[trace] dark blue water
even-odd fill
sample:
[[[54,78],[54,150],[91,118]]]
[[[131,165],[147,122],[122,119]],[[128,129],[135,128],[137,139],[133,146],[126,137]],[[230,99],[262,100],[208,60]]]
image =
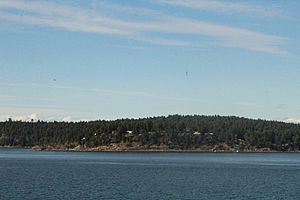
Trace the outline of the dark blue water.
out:
[[[76,152],[42,152],[19,149],[0,149],[0,199],[133,199],[178,199],[183,200],[204,199],[300,199],[300,153],[98,153]]]

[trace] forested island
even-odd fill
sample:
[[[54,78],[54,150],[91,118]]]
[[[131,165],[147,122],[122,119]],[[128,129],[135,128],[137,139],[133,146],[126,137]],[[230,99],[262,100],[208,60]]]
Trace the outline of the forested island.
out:
[[[196,115],[190,116],[172,115],[165,117],[156,117],[137,119],[122,119],[111,121],[104,120],[85,122],[47,122],[43,121],[29,122],[16,121],[8,120],[4,122],[0,122],[0,146],[7,147],[25,147],[40,150],[65,150],[88,151],[183,151],[226,152],[252,152],[275,151],[300,151],[300,125],[275,121],[257,120],[231,116],[204,116]]]

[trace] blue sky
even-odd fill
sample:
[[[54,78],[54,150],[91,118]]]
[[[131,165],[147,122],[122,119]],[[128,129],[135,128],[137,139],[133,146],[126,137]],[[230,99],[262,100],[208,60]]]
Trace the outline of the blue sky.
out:
[[[80,0],[68,1],[0,0],[0,120],[5,120],[9,117],[19,120],[39,119],[46,120],[86,120],[147,117],[173,114],[234,115],[245,117],[300,122],[300,40],[300,2],[289,0],[250,1],[192,0],[116,0],[112,1]]]

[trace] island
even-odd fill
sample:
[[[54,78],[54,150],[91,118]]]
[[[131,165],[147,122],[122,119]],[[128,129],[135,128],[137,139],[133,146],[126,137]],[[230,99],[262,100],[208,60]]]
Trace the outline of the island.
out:
[[[0,147],[15,147],[30,148],[36,150],[84,151],[167,151],[184,152],[188,151],[203,152],[298,152],[300,149],[300,125],[296,124],[258,119],[251,119],[233,116],[220,116],[216,115],[212,116],[194,115],[172,115],[168,116],[164,116],[135,119],[102,120],[92,121],[70,122],[58,122],[34,121],[28,122],[8,120],[4,122],[0,122]]]

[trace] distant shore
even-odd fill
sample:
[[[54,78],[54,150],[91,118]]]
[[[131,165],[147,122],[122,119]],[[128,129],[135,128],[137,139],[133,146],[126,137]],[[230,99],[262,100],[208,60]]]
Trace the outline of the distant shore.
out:
[[[129,152],[295,152],[300,150],[300,125],[283,123],[274,121],[256,120],[231,116],[224,117],[220,116],[180,115],[165,116],[135,119],[121,119],[110,121],[101,120],[86,122],[46,122],[42,121],[32,122],[12,121],[0,122],[0,146],[13,146],[28,147],[34,150],[70,151]]]
[[[294,151],[290,150],[280,151],[274,150],[267,148],[262,148],[242,149],[244,150],[231,148],[225,149],[217,149],[216,147],[210,146],[204,146],[199,148],[189,149],[183,149],[169,148],[165,146],[149,146],[129,147],[122,145],[114,145],[95,147],[91,148],[78,145],[78,146],[72,148],[48,146],[35,146],[31,147],[32,150],[41,151],[58,151],[81,152],[188,152],[211,153],[264,153],[271,152],[275,153],[280,152],[300,152],[298,151]]]
[[[175,152],[179,152],[212,153],[269,153],[267,152],[274,153],[299,153],[300,151],[288,150],[281,151],[275,150],[268,148],[260,148],[242,149],[228,148],[224,149],[220,149],[220,147],[212,146],[203,146],[199,148],[188,149],[170,148],[163,146],[130,146],[111,144],[113,145],[105,146],[94,147],[92,148],[79,145],[72,148],[63,146],[41,146],[37,145],[30,147],[32,146],[0,146],[0,149],[30,149],[36,151],[54,151],[77,152]]]

